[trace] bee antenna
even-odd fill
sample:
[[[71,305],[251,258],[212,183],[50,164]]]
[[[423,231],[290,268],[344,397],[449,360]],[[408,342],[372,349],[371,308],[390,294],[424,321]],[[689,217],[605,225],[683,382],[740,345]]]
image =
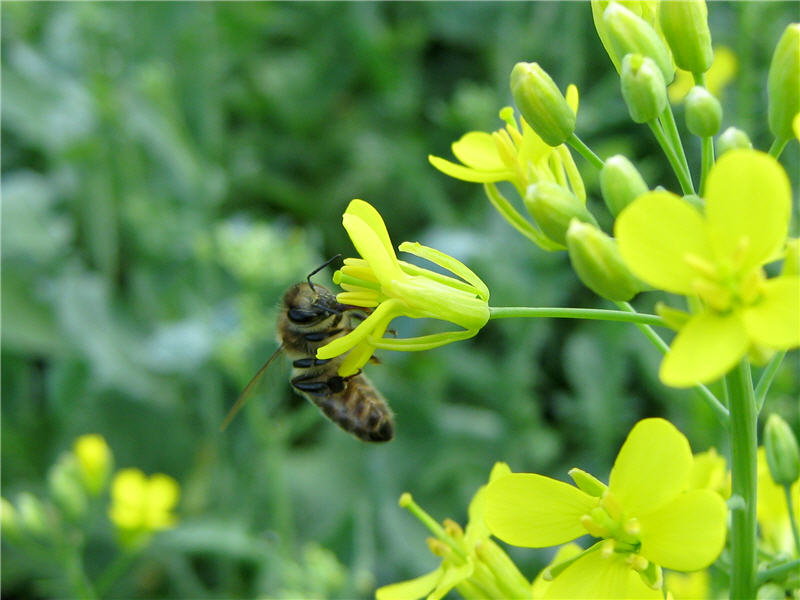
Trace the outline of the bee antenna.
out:
[[[307,279],[308,284],[311,289],[314,290],[313,284],[311,281],[311,277],[335,261],[342,258],[342,254],[337,254],[317,268],[315,270],[308,274]]]

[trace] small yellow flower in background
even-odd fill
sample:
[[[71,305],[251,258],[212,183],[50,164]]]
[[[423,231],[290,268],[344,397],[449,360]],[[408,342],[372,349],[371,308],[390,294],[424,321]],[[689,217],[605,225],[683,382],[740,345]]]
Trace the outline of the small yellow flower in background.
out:
[[[738,63],[735,53],[729,48],[725,46],[716,46],[714,50],[714,60],[710,68],[705,74],[705,88],[714,96],[719,99],[722,97],[725,87],[735,78],[738,68]],[[668,94],[670,102],[677,104],[682,101],[695,84],[692,74],[679,68],[676,72],[676,77],[672,84],[668,86]]]
[[[120,532],[124,541],[134,542],[151,533],[173,527],[178,519],[172,512],[179,499],[179,484],[172,478],[163,474],[156,474],[148,478],[140,469],[129,468],[118,471],[112,481],[111,492],[112,503],[109,512],[110,518]]]
[[[98,434],[86,434],[76,439],[72,450],[77,460],[80,476],[87,490],[94,495],[99,494],[105,487],[111,472],[113,459],[110,448],[103,437]]]
[[[415,503],[409,493],[401,496],[400,505],[407,508],[435,534],[436,538],[428,538],[428,544],[431,551],[442,559],[440,566],[432,572],[414,579],[384,586],[376,590],[376,600],[412,600],[425,597],[429,600],[438,600],[454,588],[467,600],[486,598],[521,598],[530,597],[530,585],[507,555],[490,537],[490,533],[483,520],[486,484],[476,493],[468,508],[469,521],[465,530],[452,520],[446,519],[441,526]],[[506,463],[496,463],[490,475],[489,482],[511,473]]]
[[[689,481],[689,489],[707,489],[716,492],[724,499],[730,498],[731,492],[731,476],[727,467],[725,458],[717,453],[715,449],[713,448],[705,452],[695,454]]]
[[[544,594],[544,598],[662,598],[662,567],[680,571],[693,571],[706,568],[718,557],[725,544],[727,508],[720,495],[707,489],[689,488],[693,459],[688,441],[671,423],[662,419],[645,419],[635,425],[618,454],[607,486],[587,473],[575,468],[569,472],[577,487],[537,474],[513,473],[491,481],[486,492],[486,523],[492,534],[511,544],[528,547],[546,547],[566,543],[588,533],[601,540],[577,556],[550,568],[553,579]]]
[[[356,199],[350,203],[343,217],[343,223],[356,249],[363,258],[348,258],[341,269],[334,274],[334,282],[346,290],[336,296],[340,303],[370,309],[368,317],[349,333],[320,348],[316,358],[327,359],[349,352],[339,368],[339,375],[346,376],[354,374],[367,362],[376,348],[403,351],[425,350],[474,336],[489,320],[489,290],[477,275],[457,260],[437,250],[415,243],[405,242],[399,245],[399,250],[418,256],[450,271],[460,279],[444,275],[398,260],[381,216],[369,203]],[[390,321],[399,316],[436,319],[453,323],[464,329],[405,339],[383,338]]]
[[[764,550],[771,553],[785,553],[790,556],[796,555],[785,493],[783,487],[775,483],[771,477],[764,448],[760,446],[758,450],[757,511],[757,519],[759,527],[759,536]],[[791,486],[791,493],[794,500],[794,506],[795,520],[800,523],[800,480]]]
[[[667,385],[681,388],[712,381],[724,375],[749,352],[763,356],[770,351],[794,348],[800,344],[800,277],[789,274],[767,279],[762,265],[777,259],[785,249],[791,208],[790,184],[785,172],[778,162],[769,155],[753,150],[732,150],[725,153],[710,171],[707,182],[704,214],[681,198],[667,191],[655,191],[642,195],[620,213],[615,224],[615,231],[622,257],[634,274],[657,289],[699,298],[702,308],[690,316],[680,329],[661,365],[660,378]]]

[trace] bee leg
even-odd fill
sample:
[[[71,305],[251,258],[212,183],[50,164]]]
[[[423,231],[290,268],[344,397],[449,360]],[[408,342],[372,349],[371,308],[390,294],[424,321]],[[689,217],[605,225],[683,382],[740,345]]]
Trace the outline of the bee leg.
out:
[[[305,358],[299,359],[293,361],[293,367],[303,369],[323,365],[329,362],[332,359],[318,359],[315,357],[309,357]]]

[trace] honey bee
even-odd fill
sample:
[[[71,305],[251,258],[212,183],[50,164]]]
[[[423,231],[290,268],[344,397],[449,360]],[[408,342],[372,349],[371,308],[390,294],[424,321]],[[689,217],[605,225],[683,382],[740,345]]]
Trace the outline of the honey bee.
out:
[[[239,410],[257,382],[277,355],[284,351],[293,361],[290,382],[294,390],[318,406],[322,413],[344,430],[365,442],[389,442],[394,436],[393,414],[383,396],[362,372],[344,378],[337,373],[345,355],[324,360],[315,358],[318,348],[352,331],[364,315],[364,309],[340,304],[332,292],[323,286],[311,283],[311,277],[335,258],[308,275],[307,281],[293,285],[284,293],[277,322],[277,337],[281,344],[248,384],[228,414],[221,428],[225,428]]]

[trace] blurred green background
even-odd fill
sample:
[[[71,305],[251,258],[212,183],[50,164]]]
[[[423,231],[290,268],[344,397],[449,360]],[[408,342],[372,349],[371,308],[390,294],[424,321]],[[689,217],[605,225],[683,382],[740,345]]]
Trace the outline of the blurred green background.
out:
[[[382,364],[367,371],[396,411],[396,440],[382,447],[361,444],[324,419],[315,407],[289,391],[287,360],[274,363],[252,400],[224,434],[218,426],[240,391],[274,348],[275,309],[283,290],[335,253],[355,254],[339,219],[350,198],[364,198],[381,211],[395,243],[414,239],[456,256],[478,273],[491,288],[493,306],[606,306],[579,283],[563,253],[546,254],[528,243],[495,214],[478,186],[449,179],[428,165],[428,153],[451,158],[449,144],[467,131],[499,129],[498,109],[510,102],[507,77],[516,60],[538,61],[563,88],[574,81],[582,92],[577,132],[601,157],[623,151],[640,166],[649,184],[677,187],[646,128],[629,122],[613,69],[595,35],[588,4],[580,3],[2,3],[2,494],[12,501],[24,490],[45,497],[47,470],[79,434],[97,432],[109,441],[117,466],[170,474],[181,484],[180,526],[159,535],[114,584],[108,596],[124,598],[369,598],[376,586],[423,574],[439,564],[426,547],[424,527],[396,505],[406,490],[435,517],[465,521],[467,504],[495,461],[561,478],[576,464],[605,478],[622,440],[637,418],[665,415],[687,434],[695,451],[724,447],[715,417],[690,392],[666,389],[656,378],[659,355],[633,328],[621,324],[544,320],[492,322],[473,340],[418,354],[381,353]],[[785,25],[798,17],[793,3],[712,3],[709,14],[715,42],[735,49],[740,73],[724,93],[725,127],[735,124],[748,132],[758,148],[767,149],[765,81],[771,51]],[[14,545],[3,545],[3,598],[63,597],[70,594],[63,570]],[[777,378],[767,406],[797,426],[798,363],[794,352]],[[92,578],[107,568],[114,543],[108,529],[88,536],[84,566]],[[529,578],[546,562],[547,551],[510,550]],[[792,142],[782,158],[797,190],[798,146]],[[596,175],[577,157],[592,199],[598,202]],[[400,336],[424,334],[428,323],[400,323]],[[695,165],[699,146],[693,139],[686,148]]]

